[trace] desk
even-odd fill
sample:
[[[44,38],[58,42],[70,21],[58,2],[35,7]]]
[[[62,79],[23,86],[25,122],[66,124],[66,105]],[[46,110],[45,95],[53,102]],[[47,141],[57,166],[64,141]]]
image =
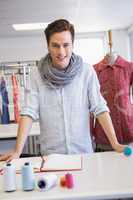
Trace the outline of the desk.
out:
[[[0,139],[4,139],[9,138],[7,139],[12,138],[16,138],[17,134],[18,124],[13,123],[11,124],[1,124],[0,127]],[[36,136],[40,134],[40,132],[39,123],[33,123],[32,125],[31,132],[30,130],[29,136]]]
[[[75,187],[72,189],[62,188],[58,185],[50,190],[45,192],[41,192],[36,189],[31,192],[23,192],[21,188],[21,175],[17,175],[17,181],[18,191],[11,193],[7,193],[2,191],[2,176],[0,176],[0,198],[3,200],[18,200],[16,199],[23,200],[79,200],[108,199],[113,199],[133,197],[133,156],[129,157],[126,157],[122,154],[114,152],[105,152],[101,153],[94,153],[90,155],[83,155],[83,170],[77,171],[72,172],[74,176],[75,180]],[[59,177],[65,173],[63,172],[56,172],[57,176]],[[38,175],[40,174],[36,174],[36,179]]]
[[[0,154],[4,153],[8,151],[9,151],[14,148],[16,141],[17,134],[18,124],[12,123],[10,124],[0,124]],[[28,144],[27,144],[25,149],[26,153],[37,154],[38,150],[37,145],[37,136],[41,135],[40,134],[40,129],[39,124],[40,123],[36,122],[32,124],[32,127],[30,132],[28,136],[32,136],[33,137],[28,137]]]

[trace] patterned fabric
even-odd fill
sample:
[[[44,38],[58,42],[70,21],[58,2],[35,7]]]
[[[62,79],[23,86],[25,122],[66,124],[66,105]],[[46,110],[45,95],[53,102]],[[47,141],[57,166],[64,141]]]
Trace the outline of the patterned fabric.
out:
[[[116,60],[112,66],[108,64],[106,58],[94,66],[94,67],[96,71],[100,82],[101,88],[101,92],[107,102],[108,108],[109,106],[111,116],[116,133],[119,142],[122,143],[128,143],[133,142],[133,104],[131,104],[130,97],[130,88],[132,83],[133,85],[133,63],[127,61],[123,58],[119,56],[118,56]],[[96,119],[96,123],[95,126],[92,131],[95,137],[96,143],[101,144],[109,144],[107,137],[106,137],[102,128]]]
[[[89,119],[90,121],[90,111],[96,116],[103,112],[108,111],[106,104],[106,102],[103,98],[100,93],[100,89],[98,80],[95,71],[92,66],[87,65],[89,64],[84,64],[81,73],[77,74],[70,84],[65,85],[61,88],[56,89],[49,86],[42,79],[40,73],[36,67],[31,74],[31,88],[28,94],[27,103],[23,108],[21,115],[27,115],[36,120],[39,118],[40,128],[40,136],[41,152],[42,154],[59,153],[65,153],[70,154],[75,153],[92,153],[93,151],[91,137]]]
[[[13,97],[14,111],[14,119],[17,124],[19,121],[20,116],[19,105],[19,92],[18,83],[15,75],[12,75],[11,79],[12,78],[13,93]]]

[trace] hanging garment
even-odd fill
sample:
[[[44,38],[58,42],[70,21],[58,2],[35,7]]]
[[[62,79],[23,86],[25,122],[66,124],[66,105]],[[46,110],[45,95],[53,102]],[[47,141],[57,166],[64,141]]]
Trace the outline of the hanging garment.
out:
[[[0,94],[0,125],[2,122],[2,98]]]
[[[10,122],[9,111],[8,106],[9,102],[8,97],[8,93],[6,87],[6,83],[3,77],[1,78],[0,87],[0,91],[2,98],[2,108],[1,123],[4,124],[8,124]]]
[[[114,65],[109,65],[106,59],[106,58],[94,66],[94,67],[96,71],[100,82],[101,88],[101,92],[107,102],[107,104],[110,110],[110,114],[112,119],[115,131],[119,142],[122,143],[128,143],[133,142],[133,104],[131,104],[130,95],[130,88],[133,82],[133,63],[129,62],[122,58],[123,57],[118,56],[116,60],[113,64]],[[95,126],[93,126],[92,130],[93,136],[94,134],[96,144],[110,144],[101,126],[97,120],[96,119]]]
[[[12,78],[13,93],[13,97],[14,111],[14,119],[16,123],[18,123],[20,118],[19,102],[19,92],[18,83],[15,75],[12,75],[11,79]]]

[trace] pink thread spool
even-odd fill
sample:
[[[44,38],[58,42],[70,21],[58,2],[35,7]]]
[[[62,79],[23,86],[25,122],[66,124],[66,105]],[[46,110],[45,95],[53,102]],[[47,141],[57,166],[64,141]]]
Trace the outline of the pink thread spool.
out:
[[[66,187],[70,189],[74,187],[74,182],[73,175],[71,173],[67,173],[65,176],[66,180]]]

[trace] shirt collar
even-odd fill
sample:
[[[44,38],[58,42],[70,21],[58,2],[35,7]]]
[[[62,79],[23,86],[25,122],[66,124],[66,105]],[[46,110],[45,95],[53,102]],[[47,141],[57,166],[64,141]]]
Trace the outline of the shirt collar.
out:
[[[124,68],[130,65],[130,62],[126,61],[125,59],[120,56],[117,56],[117,57],[113,65],[111,65],[109,64],[107,59],[106,56],[105,56],[103,60],[102,60],[98,63],[94,65],[94,69],[95,68],[98,70],[96,71],[101,71],[105,69],[106,68],[111,67],[115,67],[113,66],[117,67],[121,67]]]

